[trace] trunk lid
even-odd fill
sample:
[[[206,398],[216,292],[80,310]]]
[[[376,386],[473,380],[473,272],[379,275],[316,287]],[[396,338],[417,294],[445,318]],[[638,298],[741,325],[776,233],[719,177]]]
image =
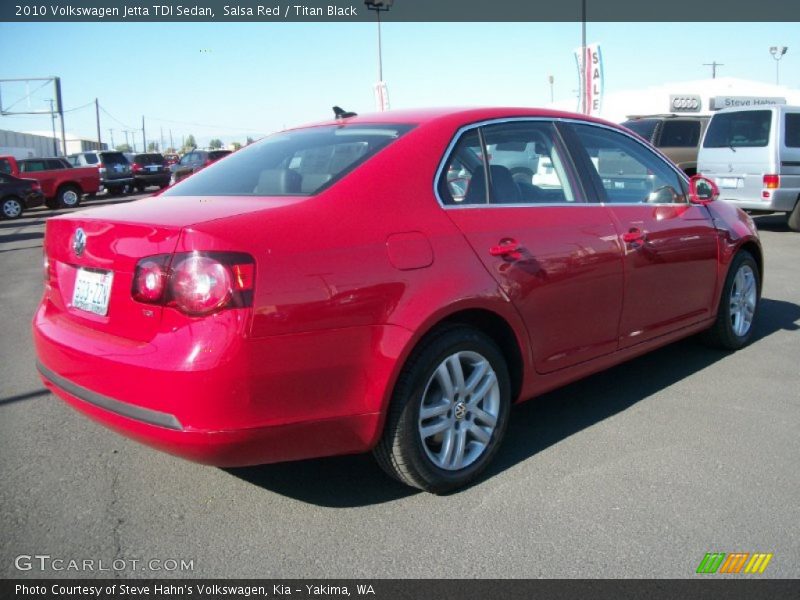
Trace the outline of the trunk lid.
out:
[[[211,198],[187,197],[153,198],[132,203],[98,208],[49,219],[46,226],[45,249],[49,262],[50,284],[46,289],[47,298],[59,312],[66,323],[137,341],[148,341],[158,332],[163,310],[160,306],[134,301],[131,293],[136,264],[144,257],[174,253],[185,229],[199,224],[296,202],[298,198],[215,197]],[[93,297],[84,297],[87,292]],[[79,253],[77,247],[83,245]]]

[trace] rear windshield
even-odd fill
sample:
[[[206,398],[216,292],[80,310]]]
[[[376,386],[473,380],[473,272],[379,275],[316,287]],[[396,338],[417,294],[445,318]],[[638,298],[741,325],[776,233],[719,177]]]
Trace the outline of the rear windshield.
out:
[[[634,120],[630,120],[622,123],[623,126],[634,132],[646,140],[651,142],[656,127],[658,123],[658,119],[638,119]]]
[[[307,195],[314,194],[331,185],[353,169],[397,139],[412,127],[407,125],[352,125],[317,127],[278,133],[238,151],[228,158],[198,172],[168,191],[164,195],[186,196],[195,195],[237,195],[270,196]]]
[[[233,152],[229,150],[216,150],[208,152],[208,156],[210,160],[217,160]]]
[[[129,164],[123,153],[119,152],[103,152],[101,155],[103,164]]]
[[[155,153],[150,153],[146,154],[139,154],[133,156],[133,161],[141,165],[160,165],[164,163],[164,158],[161,154]]]
[[[762,111],[745,111],[725,113],[720,113],[713,116],[709,125],[703,144],[705,148],[765,147],[768,143],[770,132],[772,112],[768,110]]]

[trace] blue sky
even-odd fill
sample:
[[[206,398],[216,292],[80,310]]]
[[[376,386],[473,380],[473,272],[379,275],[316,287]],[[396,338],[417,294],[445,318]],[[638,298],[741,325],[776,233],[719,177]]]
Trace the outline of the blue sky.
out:
[[[100,113],[103,141],[109,141],[109,128],[113,128],[115,144],[124,140],[123,128],[140,128],[142,115],[146,117],[148,141],[172,130],[175,141],[190,133],[202,144],[212,137],[243,142],[247,135],[258,137],[279,129],[329,117],[333,103],[358,112],[374,111],[373,85],[377,77],[375,24],[317,23],[0,23],[0,56],[9,57],[0,68],[0,78],[61,76],[64,104],[68,110],[98,99],[108,114]],[[383,23],[383,63],[392,109],[427,106],[514,105],[537,106],[550,102],[549,74],[554,75],[555,100],[574,96],[577,79],[573,50],[580,44],[580,24],[573,23]],[[774,45],[790,46],[780,65],[781,84],[800,88],[800,23],[589,23],[587,41],[600,43],[605,61],[605,92],[635,89],[666,82],[699,79],[710,76],[709,62],[724,63],[717,75],[775,82],[775,64],[767,49]],[[96,137],[93,106],[67,113],[66,129],[87,137]],[[0,117],[0,128],[21,131],[50,130],[50,117]]]

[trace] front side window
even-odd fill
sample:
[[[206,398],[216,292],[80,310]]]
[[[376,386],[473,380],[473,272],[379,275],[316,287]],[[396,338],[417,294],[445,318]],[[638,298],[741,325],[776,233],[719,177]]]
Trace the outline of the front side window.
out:
[[[703,148],[765,147],[769,140],[772,112],[768,110],[755,110],[715,114],[712,118],[703,142]]]
[[[5,173],[9,174],[12,172],[12,168],[9,160],[7,159],[0,159],[0,173]]]
[[[163,195],[223,195],[278,196],[316,194],[332,184],[403,135],[412,126],[388,124],[374,125],[350,124],[307,128],[279,133],[241,149],[229,157],[202,170],[168,191]]]
[[[675,148],[680,147],[692,148],[697,146],[699,142],[701,126],[700,122],[696,121],[676,121],[668,120],[663,124],[660,136],[658,146],[661,147]]]
[[[575,202],[576,198],[555,140],[556,136],[553,123],[540,121],[521,121],[488,125],[467,131],[461,136],[447,160],[437,185],[439,196],[444,204],[458,205],[491,204],[495,205]]]
[[[631,204],[640,203],[685,203],[687,200],[681,178],[666,162],[642,144],[622,133],[595,126],[576,124],[572,126],[586,152],[591,164],[603,187],[607,202]]]

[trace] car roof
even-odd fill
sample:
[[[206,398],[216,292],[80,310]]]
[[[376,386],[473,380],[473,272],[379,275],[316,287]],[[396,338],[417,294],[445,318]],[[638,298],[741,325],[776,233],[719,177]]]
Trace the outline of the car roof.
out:
[[[400,124],[431,125],[435,124],[448,125],[457,124],[466,125],[483,121],[502,119],[527,118],[576,119],[618,127],[617,125],[601,119],[585,115],[563,111],[529,107],[500,107],[450,108],[436,108],[405,110],[395,110],[354,116],[343,119],[331,119],[301,126],[291,129],[303,129],[309,127],[349,124]]]
[[[761,105],[737,107],[729,107],[715,112],[715,114],[746,111],[771,110],[775,110],[779,112],[784,112],[788,110],[795,111],[800,110],[800,106],[783,104],[776,104],[772,105]]]

